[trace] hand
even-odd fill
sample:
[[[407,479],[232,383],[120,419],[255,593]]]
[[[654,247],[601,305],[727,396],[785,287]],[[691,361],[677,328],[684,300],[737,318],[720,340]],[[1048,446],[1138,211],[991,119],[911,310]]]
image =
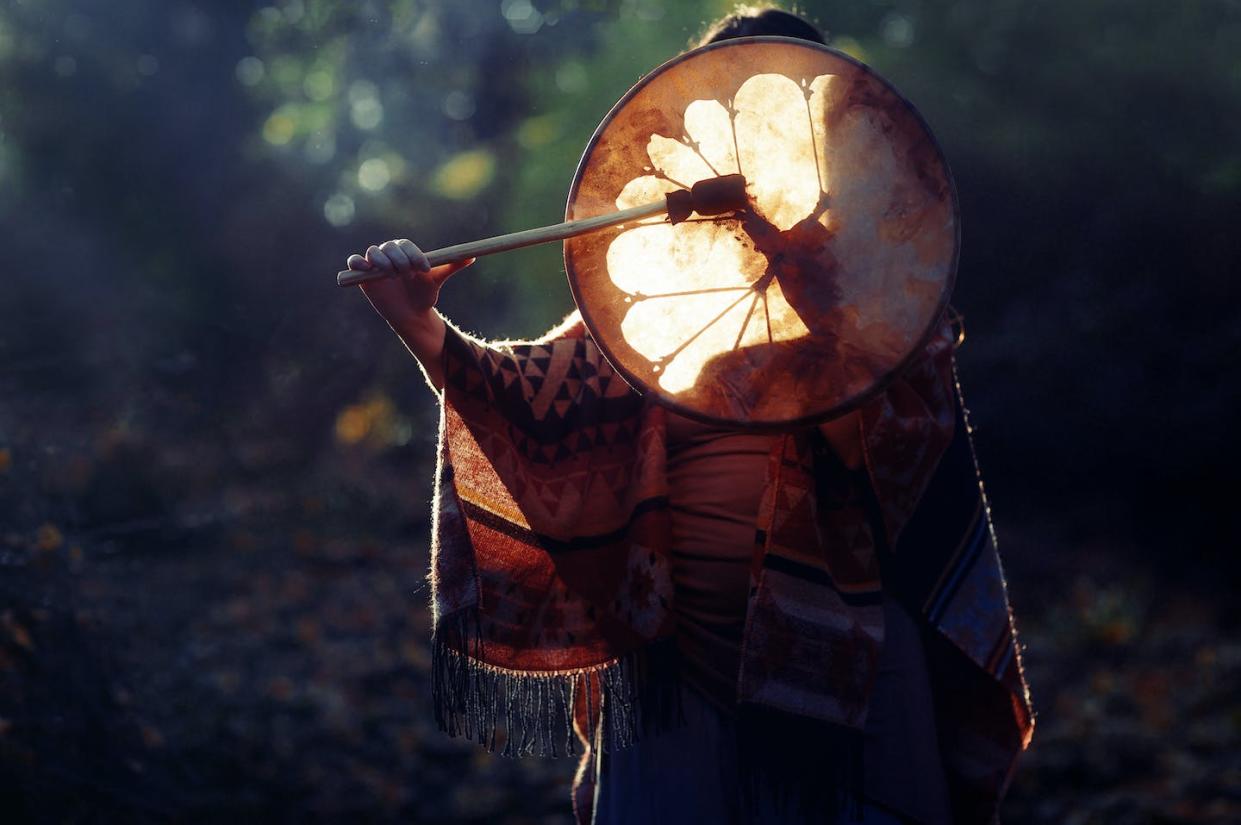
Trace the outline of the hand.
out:
[[[398,239],[368,248],[365,256],[354,254],[347,259],[348,269],[363,271],[377,269],[393,272],[394,277],[364,283],[359,286],[376,310],[394,329],[426,317],[437,301],[440,288],[451,275],[472,263],[474,259],[431,267],[424,253],[409,239]]]

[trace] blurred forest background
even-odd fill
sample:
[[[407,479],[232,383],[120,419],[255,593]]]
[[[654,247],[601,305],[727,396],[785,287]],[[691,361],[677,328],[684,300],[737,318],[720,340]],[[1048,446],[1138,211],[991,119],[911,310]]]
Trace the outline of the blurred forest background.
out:
[[[176,0],[5,0],[0,3],[0,245],[6,269],[0,300],[0,820],[23,821],[382,820],[416,822],[567,823],[569,760],[503,760],[435,732],[428,700],[427,540],[437,407],[415,364],[359,294],[333,286],[346,254],[395,236],[434,246],[560,220],[575,164],[596,124],[636,79],[679,51],[730,4],[716,0],[280,0],[272,5]],[[1233,823],[1241,821],[1241,698],[1236,507],[1241,197],[1241,4],[1235,0],[858,0],[803,4],[837,47],[873,65],[922,110],[943,145],[960,187],[965,243],[955,298],[970,335],[959,355],[1040,723],[1002,813],[1007,823]],[[485,336],[540,334],[572,307],[557,246],[484,259],[444,290],[445,313]]]

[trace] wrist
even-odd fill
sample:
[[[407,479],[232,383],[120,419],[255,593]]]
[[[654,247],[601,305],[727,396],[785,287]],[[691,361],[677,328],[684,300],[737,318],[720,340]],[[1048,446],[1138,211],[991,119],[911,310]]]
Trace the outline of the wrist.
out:
[[[444,372],[442,364],[447,326],[442,317],[432,307],[420,313],[412,313],[404,322],[399,325],[390,321],[390,325],[409,351],[420,363],[430,385],[438,392],[444,389]]]
[[[420,337],[435,331],[442,322],[438,314],[432,306],[422,310],[410,310],[388,319],[389,324],[396,333],[402,337]]]

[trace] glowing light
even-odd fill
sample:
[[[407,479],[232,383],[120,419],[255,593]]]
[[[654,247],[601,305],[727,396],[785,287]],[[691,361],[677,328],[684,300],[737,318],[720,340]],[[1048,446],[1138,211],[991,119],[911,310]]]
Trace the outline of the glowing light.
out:
[[[351,105],[350,116],[354,125],[360,129],[367,130],[375,129],[382,122],[384,113],[382,105],[376,98],[368,98],[355,102]]]
[[[528,118],[522,122],[517,131],[517,140],[522,147],[528,149],[535,149],[550,143],[558,137],[561,131],[559,120],[553,115],[543,115]]]
[[[264,63],[259,58],[251,56],[240,59],[235,68],[235,75],[242,84],[250,87],[257,86],[264,78],[266,71]]]
[[[293,108],[286,106],[282,106],[270,115],[263,126],[263,137],[268,143],[279,146],[288,144],[292,140],[297,128],[297,122],[293,114]]]
[[[347,225],[351,223],[355,214],[355,204],[352,198],[342,193],[336,193],[328,198],[323,207],[324,218],[331,224],[338,227]]]
[[[378,90],[374,84],[365,80],[359,80],[351,84],[348,93],[351,120],[356,127],[363,130],[372,130],[379,126],[383,119],[384,111],[378,95]]]
[[[461,121],[468,120],[474,113],[476,109],[473,97],[464,91],[455,90],[450,92],[445,96],[442,106],[445,115],[453,120]]]
[[[365,79],[354,81],[349,87],[347,94],[348,99],[352,104],[363,100],[376,98],[378,95],[378,87],[373,83]]]
[[[390,398],[381,393],[357,403],[350,405],[339,412],[335,424],[335,435],[338,442],[349,446],[362,444],[374,450],[381,450],[391,446],[408,443],[412,435],[412,422],[402,415]]]
[[[622,322],[621,331],[629,345],[651,362],[665,362],[658,383],[667,392],[681,392],[693,387],[702,368],[712,357],[734,349],[768,342],[768,312],[772,323],[773,341],[793,340],[808,334],[808,330],[788,304],[775,281],[766,290],[766,298],[750,288],[755,272],[762,272],[766,261],[747,239],[741,240],[712,223],[688,223],[673,226],[663,223],[640,227],[621,233],[607,249],[608,268],[614,284],[632,295],[633,304]]]
[[[615,202],[617,209],[621,210],[649,203],[663,198],[665,194],[680,188],[677,184],[665,178],[648,175],[628,180]],[[658,215],[643,220],[641,223],[663,223],[663,217]]]
[[[710,177],[714,177],[715,173],[697,153],[680,141],[659,135],[652,135],[647,148],[648,156],[656,169],[679,185],[689,186],[696,182]]]
[[[950,177],[925,126],[902,98],[863,67],[838,55],[792,44],[734,43],[700,51],[639,83],[601,128],[579,167],[568,211],[572,218],[585,218],[660,201],[680,186],[699,186],[699,205],[708,212],[717,175],[744,178],[746,199],[735,211],[681,216],[684,192],[678,192],[674,214],[629,221],[602,237],[566,241],[566,269],[598,341],[635,385],[677,409],[724,420],[773,424],[839,412],[871,390],[915,350],[941,311],[956,260],[955,204]]]
[[[904,14],[894,12],[887,15],[880,24],[881,36],[887,45],[897,48],[907,48],[915,41],[915,28],[913,20]]]
[[[749,78],[737,92],[734,103],[736,137],[742,170],[749,175],[749,189],[758,211],[781,230],[788,229],[812,212],[821,194],[815,164],[815,149],[813,132],[807,113],[805,95],[795,82],[783,75],[763,74]]]
[[[673,225],[653,217],[617,235],[607,250],[608,273],[613,283],[628,294],[631,305],[620,326],[626,342],[654,365],[661,389],[674,394],[693,388],[705,364],[719,355],[745,347],[795,340],[811,333],[789,302],[776,279],[756,285],[769,262],[747,234],[737,231],[735,222],[691,221]],[[806,106],[809,95],[821,113],[830,77],[820,75],[806,90],[784,75],[764,74],[749,78],[735,94],[733,115],[717,100],[695,100],[685,108],[683,139],[653,134],[646,149],[655,173],[628,180],[615,202],[618,209],[658,200],[667,191],[718,175],[744,172],[756,211],[778,231],[787,230],[815,212],[827,183],[827,158],[819,151],[824,142],[815,136],[827,127],[810,116]]]
[[[739,172],[732,134],[732,127],[728,112],[717,100],[699,100],[691,102],[686,109],[684,117],[686,130],[689,136],[697,145],[697,150],[706,162],[719,174],[727,174]]]
[[[326,69],[317,69],[308,73],[303,82],[303,88],[308,98],[314,101],[320,102],[329,99],[335,91],[336,84],[334,75]]]
[[[537,33],[544,23],[544,15],[528,0],[503,0],[501,4],[501,12],[514,32],[520,34],[532,34]]]
[[[432,177],[432,187],[434,191],[445,197],[458,200],[468,200],[489,184],[495,175],[495,159],[492,153],[483,149],[476,149],[457,154],[442,165]]]
[[[369,158],[359,166],[358,177],[359,185],[364,189],[371,192],[381,191],[388,186],[391,180],[391,172],[386,161],[381,158]]]
[[[560,66],[555,73],[555,82],[558,89],[563,92],[571,94],[582,91],[588,86],[589,78],[585,66],[577,60],[569,60]]]
[[[812,118],[813,137],[817,154],[817,171],[822,192],[833,192],[831,182],[832,160],[829,156],[828,148],[830,144],[827,128],[826,118],[821,116]],[[815,78],[808,86],[811,93],[809,101],[809,110],[813,112],[826,112],[830,106],[830,101],[836,76],[824,75]]]
[[[55,524],[49,523],[45,523],[37,530],[37,546],[44,551],[52,551],[60,548],[64,542],[64,537],[62,532]]]
[[[366,408],[360,405],[355,405],[347,408],[340,413],[337,418],[335,428],[336,437],[339,442],[349,445],[357,444],[365,438],[370,432],[371,421]]]

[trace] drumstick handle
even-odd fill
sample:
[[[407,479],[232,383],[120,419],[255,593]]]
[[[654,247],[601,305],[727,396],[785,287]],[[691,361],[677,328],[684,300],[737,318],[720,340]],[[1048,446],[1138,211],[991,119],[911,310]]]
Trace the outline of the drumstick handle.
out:
[[[450,246],[427,252],[426,256],[431,266],[464,261],[472,258],[587,234],[619,224],[667,212],[667,200],[661,200],[595,217],[568,221],[554,225],[535,228]],[[338,272],[337,280],[338,286],[346,287],[394,276],[394,271],[376,269],[363,271],[349,269]]]

